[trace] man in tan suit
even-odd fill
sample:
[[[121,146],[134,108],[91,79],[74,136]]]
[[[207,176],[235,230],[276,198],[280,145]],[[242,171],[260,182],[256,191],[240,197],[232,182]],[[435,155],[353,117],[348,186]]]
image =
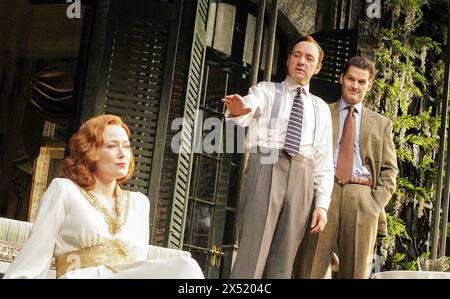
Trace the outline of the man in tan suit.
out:
[[[362,103],[367,91],[371,88],[375,72],[375,68],[372,62],[365,58],[358,56],[349,59],[344,67],[343,73],[340,78],[342,89],[342,97],[338,102],[330,105],[333,124],[333,139],[335,174],[335,180],[330,207],[328,213],[328,222],[323,232],[318,235],[307,234],[301,246],[297,259],[297,278],[324,278],[332,257],[333,252],[337,252],[339,256],[339,278],[369,278],[377,234],[379,219],[383,219],[384,208],[388,203],[395,189],[398,170],[395,150],[392,133],[392,122],[387,118],[362,106]]]

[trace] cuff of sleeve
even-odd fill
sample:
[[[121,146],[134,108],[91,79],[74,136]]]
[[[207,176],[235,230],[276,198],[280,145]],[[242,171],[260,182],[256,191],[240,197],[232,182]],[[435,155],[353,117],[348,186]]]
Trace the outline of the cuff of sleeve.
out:
[[[227,109],[225,113],[224,112],[225,120],[226,121],[233,121],[237,124],[241,126],[246,126],[246,121],[249,115],[250,114],[247,114],[239,116],[231,116],[230,112]]]
[[[327,212],[331,201],[331,198],[327,197],[318,197],[320,198],[316,198],[315,207],[318,208],[324,208]]]
[[[228,120],[232,120],[236,117],[231,117],[231,115],[229,111],[227,109],[224,114],[225,118],[228,122]]]

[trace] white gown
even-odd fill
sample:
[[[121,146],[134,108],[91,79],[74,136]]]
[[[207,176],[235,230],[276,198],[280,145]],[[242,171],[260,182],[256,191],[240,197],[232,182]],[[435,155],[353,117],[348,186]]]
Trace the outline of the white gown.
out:
[[[158,260],[147,260],[149,237],[149,200],[145,195],[139,192],[130,192],[128,209],[122,208],[128,212],[122,227],[116,234],[112,234],[103,214],[87,200],[80,187],[68,179],[58,178],[52,181],[42,198],[36,220],[29,238],[3,278],[46,278],[52,261],[53,257],[113,241],[129,256],[128,262],[116,264],[102,265],[69,271],[58,278],[199,278],[203,278],[203,273],[195,260],[186,257]]]

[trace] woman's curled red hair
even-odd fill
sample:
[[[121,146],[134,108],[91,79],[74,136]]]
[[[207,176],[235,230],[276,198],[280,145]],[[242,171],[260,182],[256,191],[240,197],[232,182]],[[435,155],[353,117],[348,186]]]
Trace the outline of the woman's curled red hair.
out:
[[[98,150],[103,144],[103,134],[107,125],[120,125],[126,132],[129,139],[131,135],[128,126],[124,123],[120,117],[113,115],[101,115],[96,117],[92,118],[87,121],[80,127],[79,131],[72,136],[69,142],[70,155],[66,159],[62,161],[61,168],[61,175],[71,180],[83,188],[90,190],[95,186],[95,180],[93,176],[95,170],[95,165],[99,158],[98,154]],[[132,177],[134,170],[134,159],[132,152],[128,172],[126,176],[117,180],[118,183],[121,183]]]

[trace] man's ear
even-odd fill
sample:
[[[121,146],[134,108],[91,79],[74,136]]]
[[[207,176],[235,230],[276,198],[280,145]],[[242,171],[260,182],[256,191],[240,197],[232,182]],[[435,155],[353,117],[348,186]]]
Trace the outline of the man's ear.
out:
[[[370,80],[368,84],[367,92],[368,91],[370,91],[373,85],[373,80]]]
[[[314,74],[315,75],[319,73],[321,69],[322,65],[322,63],[319,63],[317,66],[315,71]]]
[[[341,74],[340,77],[340,84],[343,85],[344,75],[345,74]]]

